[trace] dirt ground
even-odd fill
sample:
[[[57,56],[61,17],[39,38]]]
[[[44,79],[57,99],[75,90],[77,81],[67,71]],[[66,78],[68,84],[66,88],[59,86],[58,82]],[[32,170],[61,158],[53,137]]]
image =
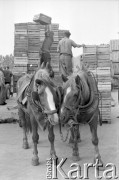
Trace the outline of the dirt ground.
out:
[[[39,135],[40,137],[38,147],[39,159],[40,163],[39,166],[31,166],[32,152],[32,141],[30,133],[29,136],[29,140],[30,148],[26,150],[22,149],[22,128],[19,127],[18,123],[1,123],[0,126],[0,180],[43,180],[47,179],[46,177],[48,169],[46,165],[46,162],[49,158],[50,149],[50,145],[47,136],[47,131],[43,132],[39,130]],[[115,89],[112,93],[112,96],[115,101],[115,105],[112,109],[111,116],[111,124],[102,123],[104,124],[98,127],[99,146],[101,157],[105,164],[109,163],[113,163],[115,166],[117,171],[117,175],[119,174],[118,170],[119,170],[119,130],[119,119],[116,117],[119,116],[119,107],[117,99],[117,92]],[[92,163],[94,155],[94,150],[93,146],[91,142],[91,135],[90,130],[88,125],[81,125],[80,128],[81,137],[81,141],[79,144],[79,154],[81,159],[77,162],[81,167],[81,174],[84,175],[84,163]],[[63,158],[68,158],[62,167],[66,175],[70,169],[71,171],[71,164],[74,163],[71,157],[72,155],[72,149],[68,142],[62,142],[60,136],[58,126],[55,126],[55,146],[57,154],[59,161]],[[4,106],[0,106],[0,118],[1,120],[8,117],[12,117],[17,118],[17,110],[11,110],[11,111],[6,108],[14,106],[16,105],[15,96],[8,100],[8,104]],[[94,172],[94,168],[89,168],[89,180],[93,180],[97,179]],[[66,179],[58,172],[57,178],[60,180]],[[64,135],[66,135],[66,129],[63,130]],[[100,172],[99,176],[103,176],[103,172]],[[114,180],[114,177],[110,179]],[[100,179],[104,179],[104,177]],[[79,179],[81,178],[76,178]]]

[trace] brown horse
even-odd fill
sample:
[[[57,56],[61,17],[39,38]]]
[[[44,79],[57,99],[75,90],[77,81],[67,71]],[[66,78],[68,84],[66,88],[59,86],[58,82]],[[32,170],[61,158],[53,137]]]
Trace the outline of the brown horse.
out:
[[[48,64],[45,68],[42,63],[40,70],[39,68],[33,76],[26,75],[18,80],[17,86],[18,88],[18,110],[19,118],[21,121],[23,129],[23,148],[27,149],[29,147],[28,142],[27,136],[27,132],[31,131],[32,132],[33,146],[33,153],[32,164],[34,165],[38,165],[39,163],[38,153],[37,146],[39,138],[38,132],[38,128],[45,130],[47,125],[49,133],[48,136],[51,146],[50,154],[52,158],[57,158],[54,146],[54,133],[53,129],[54,125],[58,123],[57,104],[58,100],[57,97],[56,88],[54,84],[51,80],[49,73]]]
[[[78,127],[80,123],[87,123],[89,124],[92,136],[92,142],[94,146],[95,152],[94,160],[98,159],[101,163],[103,163],[102,162],[98,147],[97,125],[98,124],[99,112],[99,107],[98,109],[99,101],[99,95],[97,85],[94,77],[90,72],[84,71],[83,70],[73,74],[67,78],[65,78],[65,81],[63,87],[63,102],[60,111],[60,120],[61,124],[68,125],[73,129],[74,140],[73,149],[73,158],[76,162],[77,161],[81,158],[79,158],[78,145]]]

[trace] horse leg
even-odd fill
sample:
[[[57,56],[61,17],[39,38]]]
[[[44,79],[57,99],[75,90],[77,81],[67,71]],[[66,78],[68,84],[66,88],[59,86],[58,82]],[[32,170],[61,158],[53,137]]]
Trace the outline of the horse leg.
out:
[[[70,131],[70,135],[69,144],[74,143],[74,138],[73,127],[71,127]]]
[[[35,166],[39,165],[39,160],[37,146],[39,138],[38,131],[38,127],[37,123],[33,117],[31,121],[32,129],[32,131],[33,135],[32,133],[33,147],[33,152],[32,165]]]
[[[95,155],[94,156],[94,163],[95,163],[97,159],[98,161],[98,163],[104,165],[102,159],[101,161],[101,156],[99,152],[98,143],[99,142],[98,139],[97,132],[98,118],[98,113],[96,112],[91,121],[89,124],[92,137],[92,143],[94,146]],[[103,167],[102,171],[104,169]]]
[[[81,138],[80,133],[79,124],[76,126],[78,126],[77,129],[77,135],[78,143],[82,142],[81,141]]]
[[[79,161],[80,160],[79,156],[78,147],[78,134],[79,126],[77,125],[73,125],[72,129],[73,128],[74,139],[73,148],[73,152],[72,157],[74,161]]]
[[[51,145],[50,154],[51,158],[56,159],[57,159],[56,153],[54,145],[54,141],[55,137],[54,133],[54,129],[53,124],[52,126],[49,122],[48,125],[48,133],[49,131],[48,138],[49,140]]]
[[[25,149],[28,149],[29,147],[27,135],[26,129],[26,125],[25,112],[20,108],[18,108],[18,113],[20,121],[21,119],[21,123],[23,130],[23,143],[22,147]]]
[[[70,131],[70,135],[69,144],[72,143],[74,143],[74,135],[73,128],[71,128]],[[79,124],[77,126],[77,130],[76,128],[77,132],[77,140],[79,144],[81,141],[80,135]]]

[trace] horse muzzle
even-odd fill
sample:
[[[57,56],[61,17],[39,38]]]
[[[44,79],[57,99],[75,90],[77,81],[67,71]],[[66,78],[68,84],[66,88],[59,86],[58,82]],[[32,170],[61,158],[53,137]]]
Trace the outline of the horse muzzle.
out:
[[[68,119],[63,115],[61,115],[60,118],[60,123],[64,125],[66,124]]]
[[[47,116],[48,121],[54,126],[54,125],[58,124],[59,120],[58,113],[57,115],[57,110],[44,110],[44,114],[48,115]]]
[[[58,112],[56,111],[58,110],[44,110],[44,113],[48,115],[52,115]]]

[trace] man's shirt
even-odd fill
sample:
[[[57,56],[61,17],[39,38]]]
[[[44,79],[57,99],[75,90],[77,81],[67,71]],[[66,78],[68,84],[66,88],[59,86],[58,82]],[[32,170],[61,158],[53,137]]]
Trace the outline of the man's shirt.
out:
[[[45,39],[42,45],[42,49],[41,47],[42,51],[43,52],[49,52],[50,54],[50,49],[53,42],[53,39],[54,33],[51,31],[49,36],[47,37],[45,37]]]
[[[58,46],[57,51],[61,53],[59,54],[67,54],[72,56],[72,45],[74,48],[77,47],[77,44],[72,40],[66,37],[64,37],[61,41],[60,39]]]

